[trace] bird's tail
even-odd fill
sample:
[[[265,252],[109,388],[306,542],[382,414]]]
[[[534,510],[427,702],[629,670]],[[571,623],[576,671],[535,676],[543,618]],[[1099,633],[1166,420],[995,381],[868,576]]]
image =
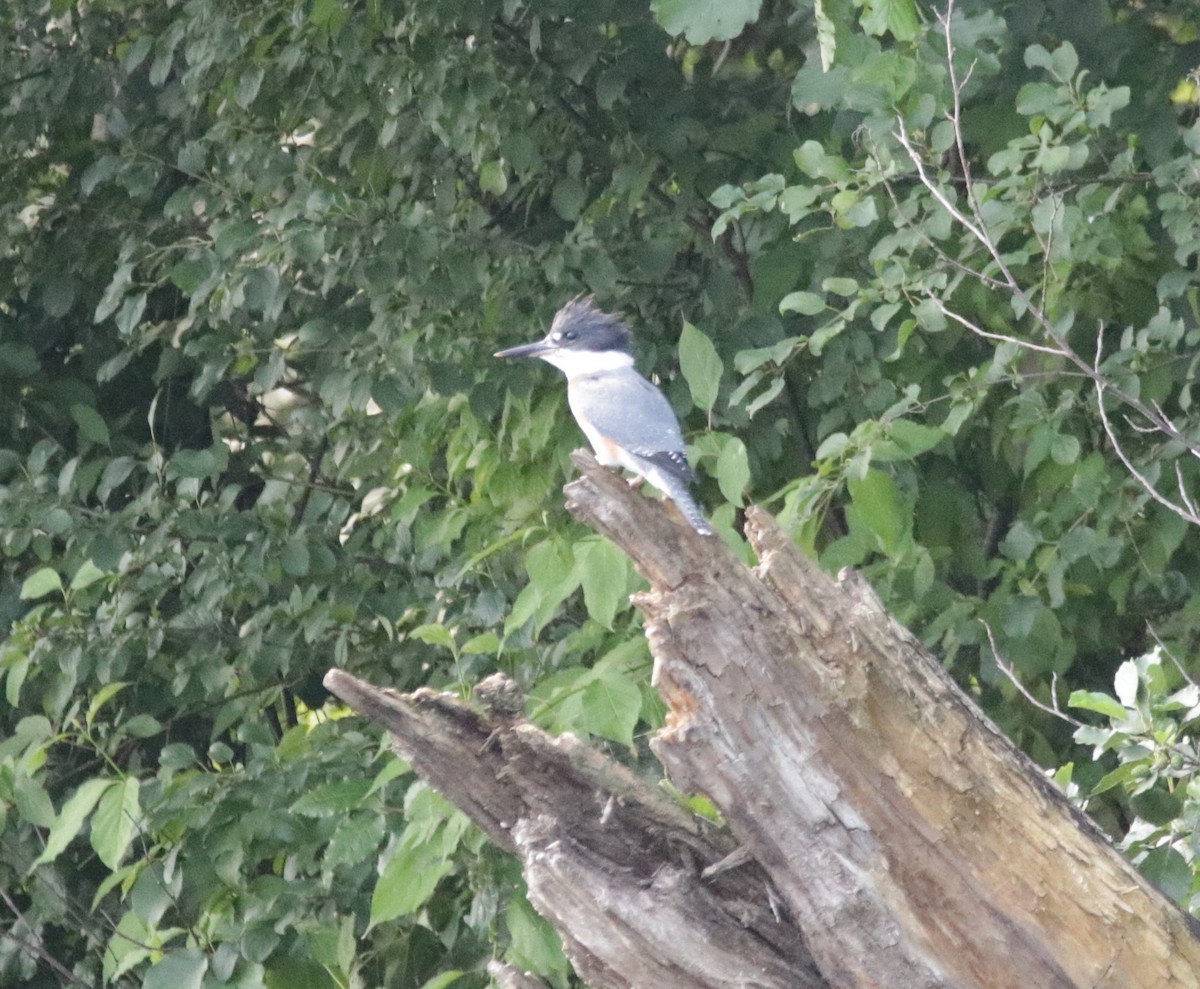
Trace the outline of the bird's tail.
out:
[[[696,532],[704,536],[712,536],[714,532],[691,493],[686,483],[682,480],[660,470],[658,478],[651,478],[652,482],[670,498]]]

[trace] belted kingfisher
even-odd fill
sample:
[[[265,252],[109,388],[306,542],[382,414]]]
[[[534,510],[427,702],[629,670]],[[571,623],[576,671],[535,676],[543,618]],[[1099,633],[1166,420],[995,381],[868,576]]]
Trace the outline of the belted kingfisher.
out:
[[[714,533],[689,491],[695,476],[686,458],[679,423],[668,401],[658,389],[634,369],[631,332],[618,315],[601,312],[590,299],[575,298],[558,310],[545,339],[496,352],[495,357],[537,357],[562,370],[567,378],[569,407],[602,465],[624,467],[668,495],[697,533],[707,536]]]

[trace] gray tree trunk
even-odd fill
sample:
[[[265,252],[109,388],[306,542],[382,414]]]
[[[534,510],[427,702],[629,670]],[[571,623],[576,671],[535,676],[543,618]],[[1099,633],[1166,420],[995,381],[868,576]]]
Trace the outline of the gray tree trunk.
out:
[[[494,705],[490,715],[426,690],[402,698],[331,670],[326,684],[356,709],[384,723],[415,770],[471,816],[494,841],[521,856],[533,904],[557,927],[576,970],[595,988],[832,987],[839,989],[1196,989],[1200,984],[1200,927],[1160,895],[981,713],[907,631],[888,617],[867,585],[852,576],[835,581],[804,557],[761,510],[748,511],[747,537],[759,563],[750,569],[719,539],[699,537],[675,514],[577,451],[582,477],[566,487],[570,511],[625,550],[651,587],[637,597],[655,664],[654,681],[671,711],[653,746],[673,783],[686,792],[705,792],[726,817],[731,835],[718,833],[621,768],[570,738],[553,739]]]

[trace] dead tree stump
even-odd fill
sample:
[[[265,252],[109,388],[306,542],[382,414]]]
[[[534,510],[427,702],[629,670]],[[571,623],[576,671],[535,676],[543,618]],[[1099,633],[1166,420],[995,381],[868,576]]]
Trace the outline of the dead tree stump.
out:
[[[490,717],[428,690],[402,697],[331,670],[326,684],[356,709],[384,723],[415,770],[471,816],[495,842],[521,856],[534,905],[556,925],[577,971],[595,987],[834,987],[844,989],[1192,989],[1200,985],[1200,926],[1160,895],[985,717],[906,630],[890,619],[866,584],[852,576],[835,581],[802,555],[761,510],[748,511],[747,537],[759,563],[751,570],[720,539],[699,537],[668,505],[649,499],[581,451],[573,455],[583,476],[566,488],[571,513],[622,547],[651,585],[638,598],[655,664],[654,681],[672,711],[653,747],[677,787],[707,794],[726,817],[733,840],[694,819],[637,778],[570,738],[552,739],[526,723]]]

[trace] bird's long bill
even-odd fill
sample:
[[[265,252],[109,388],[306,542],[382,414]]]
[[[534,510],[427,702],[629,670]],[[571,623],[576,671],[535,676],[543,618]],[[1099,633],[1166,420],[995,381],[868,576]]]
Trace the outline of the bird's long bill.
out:
[[[542,340],[509,348],[495,353],[494,358],[532,358],[540,356],[554,348]]]

